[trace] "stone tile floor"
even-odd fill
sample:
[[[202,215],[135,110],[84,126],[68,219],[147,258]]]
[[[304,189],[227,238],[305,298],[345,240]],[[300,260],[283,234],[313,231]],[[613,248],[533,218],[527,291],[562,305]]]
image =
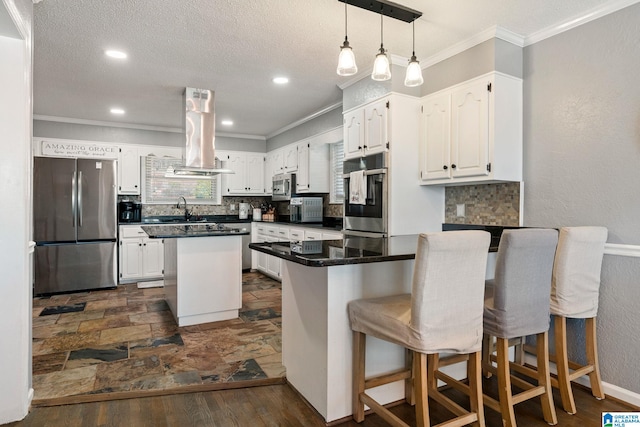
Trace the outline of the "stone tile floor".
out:
[[[166,389],[188,385],[283,377],[285,373],[281,358],[281,284],[259,273],[243,273],[243,304],[239,319],[184,327],[177,326],[164,299],[163,288],[138,289],[136,284],[120,285],[116,290],[104,290],[33,298],[33,385],[36,399],[54,398],[75,395],[125,391]]]

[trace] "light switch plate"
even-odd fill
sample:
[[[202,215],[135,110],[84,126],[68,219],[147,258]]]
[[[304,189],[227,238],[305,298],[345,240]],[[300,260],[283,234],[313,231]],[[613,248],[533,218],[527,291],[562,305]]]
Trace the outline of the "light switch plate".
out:
[[[465,217],[465,204],[457,204],[456,207],[457,213],[457,217]]]

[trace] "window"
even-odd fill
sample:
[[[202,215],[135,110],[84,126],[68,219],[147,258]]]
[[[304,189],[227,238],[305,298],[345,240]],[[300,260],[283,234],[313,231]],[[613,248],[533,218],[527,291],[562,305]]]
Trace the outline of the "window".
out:
[[[166,171],[169,166],[177,166],[182,164],[183,160],[172,158],[162,158],[147,156],[144,163],[144,179],[142,191],[142,199],[143,203],[152,204],[173,204],[183,195],[188,203],[217,205],[221,204],[220,177],[219,175],[211,179],[205,179],[167,178],[164,176]]]
[[[330,204],[342,204],[344,199],[343,163],[344,157],[344,148],[343,141],[341,141],[336,143],[330,144],[331,189],[330,190]]]

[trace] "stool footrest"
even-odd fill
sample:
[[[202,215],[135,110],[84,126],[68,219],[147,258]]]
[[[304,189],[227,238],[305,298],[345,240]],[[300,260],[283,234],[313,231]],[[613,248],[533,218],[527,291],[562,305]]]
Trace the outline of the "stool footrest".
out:
[[[409,427],[408,424],[404,423],[401,419],[396,416],[387,409],[365,393],[361,393],[359,396],[360,401],[368,406],[377,414],[383,419],[393,426],[398,427]]]
[[[365,379],[365,389],[369,389],[394,382],[411,378],[411,370],[402,369],[404,370],[396,371],[387,374],[383,374],[378,376]]]

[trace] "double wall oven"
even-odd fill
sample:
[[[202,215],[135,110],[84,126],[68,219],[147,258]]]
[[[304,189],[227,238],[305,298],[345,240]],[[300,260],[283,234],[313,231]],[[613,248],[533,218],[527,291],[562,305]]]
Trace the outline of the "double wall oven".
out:
[[[343,227],[343,234],[370,237],[387,237],[388,231],[388,194],[387,153],[378,154],[344,161],[343,170],[345,198],[344,202]],[[351,172],[364,171],[364,180],[366,184],[366,193],[364,204],[356,204],[350,203],[350,196]]]

